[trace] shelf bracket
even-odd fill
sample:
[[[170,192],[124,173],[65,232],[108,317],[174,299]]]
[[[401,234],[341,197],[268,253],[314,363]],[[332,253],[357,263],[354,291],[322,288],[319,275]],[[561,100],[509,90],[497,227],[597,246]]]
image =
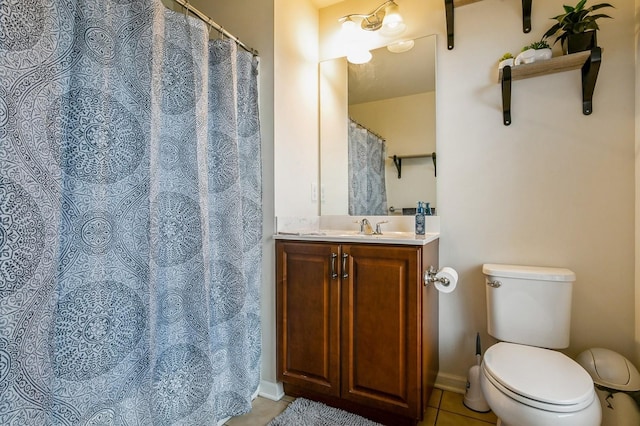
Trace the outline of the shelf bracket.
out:
[[[599,47],[594,47],[591,51],[591,55],[584,64],[581,69],[582,73],[583,110],[583,115],[589,115],[593,112],[592,104],[592,100],[598,74],[601,62],[601,55],[602,49]]]
[[[398,173],[398,179],[402,178],[401,177],[402,162],[402,158],[399,157],[395,155],[393,157],[393,161],[397,169]]]
[[[512,80],[511,75],[511,66],[505,66],[502,70],[502,94],[503,116],[503,123],[506,127],[511,124],[511,84]]]
[[[448,50],[452,50],[454,47],[454,5],[453,0],[444,0],[445,6],[446,19],[447,39],[447,46]]]
[[[432,159],[434,167],[434,177],[437,177],[437,167],[436,156],[436,152],[433,152],[432,155]]]
[[[447,46],[448,50],[452,50],[454,47],[454,0],[444,0],[446,19],[447,41]],[[532,26],[531,22],[532,0],[522,0],[522,17],[523,33],[530,33]],[[473,1],[461,3],[462,5],[475,2]]]
[[[528,34],[531,30],[531,18],[532,4],[532,0],[522,0],[523,25],[523,32]]]

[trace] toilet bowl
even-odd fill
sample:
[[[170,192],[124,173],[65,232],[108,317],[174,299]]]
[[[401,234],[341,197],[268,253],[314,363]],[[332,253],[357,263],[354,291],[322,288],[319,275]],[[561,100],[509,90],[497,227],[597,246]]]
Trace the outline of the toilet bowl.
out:
[[[599,426],[601,417],[601,409],[593,387],[591,377],[582,367],[570,358],[559,352],[525,345],[501,342],[487,349],[481,368],[480,384],[485,398],[503,426]]]
[[[569,343],[571,296],[575,273],[564,268],[490,264],[484,264],[482,272],[486,275],[487,323],[489,334],[500,341],[486,350],[481,367],[480,385],[488,405],[499,418],[499,424],[507,426],[599,426],[601,419],[601,408],[590,374],[575,361],[555,349],[566,348]]]

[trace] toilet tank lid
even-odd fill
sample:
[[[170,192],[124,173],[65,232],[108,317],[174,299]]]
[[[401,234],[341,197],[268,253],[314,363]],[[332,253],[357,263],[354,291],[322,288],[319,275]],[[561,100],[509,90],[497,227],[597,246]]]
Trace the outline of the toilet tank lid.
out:
[[[491,276],[509,278],[529,279],[533,280],[556,281],[571,282],[575,281],[576,277],[574,272],[565,268],[545,267],[517,265],[497,264],[483,264],[483,274]]]

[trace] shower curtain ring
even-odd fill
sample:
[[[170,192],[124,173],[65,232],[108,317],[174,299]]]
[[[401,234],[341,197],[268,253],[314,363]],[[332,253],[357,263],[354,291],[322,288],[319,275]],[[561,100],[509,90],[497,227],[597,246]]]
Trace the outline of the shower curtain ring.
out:
[[[185,10],[185,17],[189,16],[188,15],[189,9],[189,1],[187,0],[185,0],[184,8]]]

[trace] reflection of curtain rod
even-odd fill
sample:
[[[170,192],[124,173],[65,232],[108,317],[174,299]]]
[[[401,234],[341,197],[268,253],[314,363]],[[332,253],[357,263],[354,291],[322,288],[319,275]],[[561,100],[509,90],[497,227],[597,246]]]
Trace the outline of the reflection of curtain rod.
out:
[[[242,48],[253,55],[258,56],[258,51],[254,49],[249,47],[242,42],[236,37],[230,33],[206,15],[190,4],[188,0],[173,0],[190,11],[200,19],[213,28],[221,34],[231,39]]]
[[[349,121],[350,120],[358,127],[367,131],[380,139],[385,142],[386,142],[386,139],[380,135],[368,128],[354,120],[353,118],[349,117]]]

